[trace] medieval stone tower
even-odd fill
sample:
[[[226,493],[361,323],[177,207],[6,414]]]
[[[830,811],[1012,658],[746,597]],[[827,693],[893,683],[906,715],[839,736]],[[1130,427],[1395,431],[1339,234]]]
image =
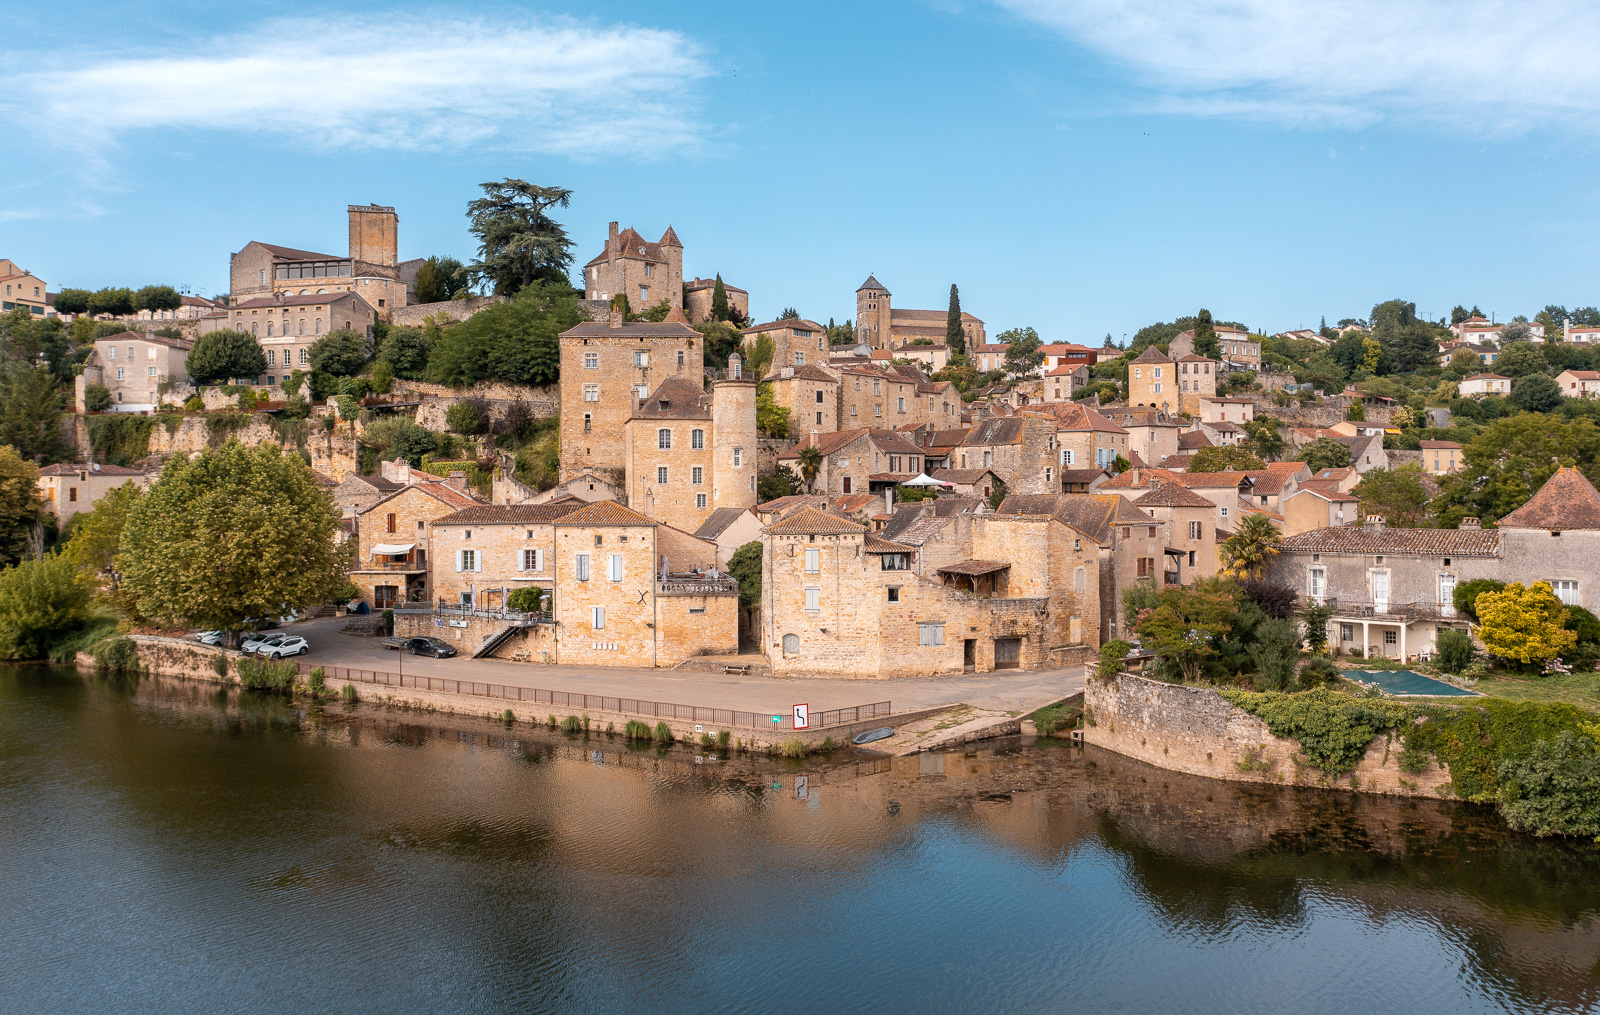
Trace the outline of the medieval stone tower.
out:
[[[756,381],[742,378],[719,381],[714,384],[711,411],[715,458],[713,464],[713,507],[750,508],[757,503],[756,480],[757,470]]]
[[[857,291],[856,326],[856,339],[878,349],[891,347],[890,323],[891,316],[889,291],[878,282],[874,276],[870,276]]]
[[[363,206],[351,205],[348,209],[350,258],[355,261],[386,267],[396,266],[398,262],[397,236],[398,218],[394,208],[371,204]]]

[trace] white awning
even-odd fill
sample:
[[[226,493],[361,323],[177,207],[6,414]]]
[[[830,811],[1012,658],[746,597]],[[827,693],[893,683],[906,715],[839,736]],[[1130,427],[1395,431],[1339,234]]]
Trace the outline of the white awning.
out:
[[[415,547],[416,543],[398,544],[391,544],[381,543],[373,546],[371,552],[375,555],[402,555],[407,554]]]
[[[925,473],[920,473],[917,477],[901,484],[902,486],[915,487],[946,486],[951,485],[935,479]]]

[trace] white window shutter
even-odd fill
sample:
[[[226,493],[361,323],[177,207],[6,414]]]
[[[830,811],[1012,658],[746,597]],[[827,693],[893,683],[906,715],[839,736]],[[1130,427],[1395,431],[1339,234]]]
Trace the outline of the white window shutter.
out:
[[[481,551],[474,554],[474,572],[482,572],[483,554]]]
[[[526,570],[525,565],[525,554],[520,550],[516,552],[516,570],[520,572]]]
[[[455,569],[458,573],[463,571],[463,551],[459,549],[455,553]]]
[[[543,573],[544,569],[544,558],[542,549],[535,549],[535,571]]]

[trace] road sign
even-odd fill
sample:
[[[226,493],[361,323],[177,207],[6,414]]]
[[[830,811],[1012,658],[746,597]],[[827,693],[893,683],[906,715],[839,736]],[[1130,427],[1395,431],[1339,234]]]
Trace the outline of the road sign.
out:
[[[771,722],[775,724],[779,724],[782,720],[782,716],[778,715],[772,715],[771,718]]]
[[[794,799],[798,801],[804,801],[808,800],[809,794],[809,776],[801,775],[795,778],[793,791]]]
[[[797,704],[793,706],[794,724],[795,729],[804,729],[809,728],[809,708],[808,704]]]

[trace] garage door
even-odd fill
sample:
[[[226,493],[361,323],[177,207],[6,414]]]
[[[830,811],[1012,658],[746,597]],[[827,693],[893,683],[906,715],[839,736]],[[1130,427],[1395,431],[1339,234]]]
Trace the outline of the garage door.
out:
[[[995,639],[995,669],[1020,668],[1020,639],[1016,638]]]

